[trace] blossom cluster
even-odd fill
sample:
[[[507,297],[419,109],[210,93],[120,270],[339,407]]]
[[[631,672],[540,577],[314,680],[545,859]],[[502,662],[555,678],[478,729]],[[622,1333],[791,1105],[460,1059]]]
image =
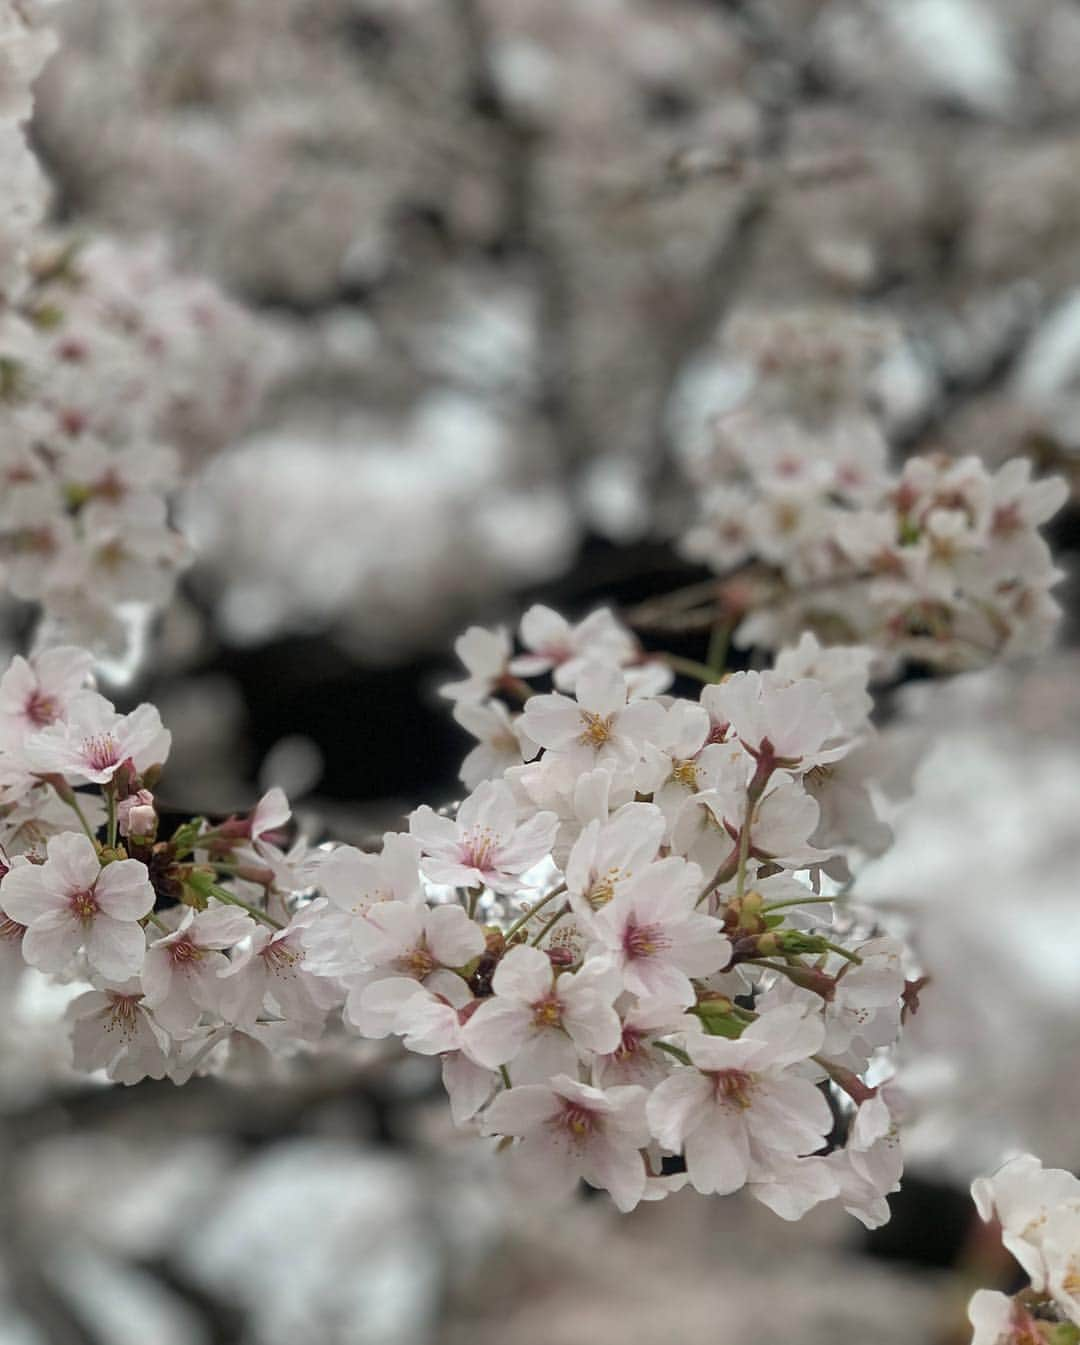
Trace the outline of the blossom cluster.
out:
[[[968,1308],[974,1330],[972,1345],[1075,1345],[1080,1339],[1080,1180],[1063,1169],[1044,1169],[1038,1158],[1026,1153],[1010,1160],[991,1177],[974,1181],[971,1192],[981,1218],[999,1222],[1005,1248],[1012,1254],[1030,1281],[1028,1289],[1013,1297],[991,1290],[977,1290]]]
[[[888,442],[866,403],[866,373],[877,334],[837,331],[837,324],[794,317],[750,326],[740,339],[748,390],[735,407],[714,418],[712,436],[688,455],[687,468],[699,491],[698,515],[680,541],[685,556],[708,565],[723,579],[709,602],[733,627],[736,644],[776,649],[810,629],[828,642],[863,644],[876,649],[883,668],[905,658],[949,669],[978,666],[995,658],[1036,653],[1048,646],[1060,610],[1050,592],[1061,577],[1039,528],[1063,505],[1069,490],[1060,478],[1033,480],[1031,460],[1016,457],[992,472],[978,457],[911,456],[899,471],[891,470]]]
[[[31,86],[56,44],[52,31],[42,23],[37,0],[21,0],[4,6],[0,16],[0,176],[5,184],[3,201],[0,205],[0,313],[18,297],[24,285],[28,246],[44,212],[47,196],[46,180],[26,140],[25,123],[32,109]]]
[[[39,242],[30,259],[29,283],[17,307],[2,317],[0,357],[4,375],[0,413],[5,445],[0,450],[0,539],[4,584],[16,598],[38,602],[68,635],[86,643],[113,642],[117,609],[126,604],[163,605],[189,556],[188,546],[170,524],[168,502],[193,458],[239,432],[252,417],[262,390],[268,352],[250,318],[209,282],[177,273],[162,245],[98,239],[87,243]]]
[[[445,688],[460,722],[482,739],[462,770],[472,790],[455,810],[419,806],[378,852],[286,842],[290,807],[276,789],[248,816],[215,824],[191,818],[164,840],[153,793],[170,741],[151,705],[122,715],[86,684],[90,657],[70,647],[13,662],[0,684],[5,873],[0,888],[6,943],[39,971],[84,976],[94,987],[72,1003],[74,1063],[123,1083],[221,1068],[253,1050],[281,1054],[327,1039],[333,1021],[369,1039],[399,1036],[407,1050],[439,1058],[456,1121],[514,1146],[520,1170],[556,1191],[584,1178],[625,1210],[687,1183],[705,1194],[748,1190],[787,1219],[825,1200],[836,1199],[871,1226],[883,1221],[901,1168],[895,1123],[877,1082],[911,994],[897,940],[835,924],[826,875],[882,841],[872,775],[858,758],[870,742],[867,650],[822,648],[809,636],[771,671],[735,673],[687,699],[663,692],[671,674],[642,655],[612,613],[600,610],[575,626],[537,606],[521,622],[525,652],[514,658],[507,633],[471,629],[458,644],[469,675]],[[534,692],[524,678],[550,675],[555,690]]]

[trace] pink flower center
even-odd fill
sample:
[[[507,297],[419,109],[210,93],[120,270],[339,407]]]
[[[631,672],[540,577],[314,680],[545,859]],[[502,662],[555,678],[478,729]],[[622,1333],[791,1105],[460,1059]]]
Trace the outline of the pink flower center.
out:
[[[68,901],[69,908],[76,917],[82,920],[89,920],[100,910],[92,890],[87,889],[74,892],[69,896]]]
[[[621,870],[617,866],[613,866],[603,873],[598,874],[584,895],[590,907],[594,910],[598,910],[611,902],[615,895],[615,885],[623,875]]]
[[[171,960],[174,965],[184,965],[201,959],[205,950],[198,946],[189,938],[185,937],[170,946],[169,952]]]
[[[26,927],[14,921],[0,911],[0,941],[8,940],[13,941],[22,937]]]
[[[107,1019],[104,1025],[105,1032],[110,1033],[116,1031],[129,1042],[136,1035],[137,1014],[137,1005],[142,995],[125,995],[108,990],[107,994],[110,1002]]]
[[[120,763],[119,747],[110,733],[101,733],[84,739],[81,746],[83,758],[94,770],[105,770]]]
[[[678,759],[673,761],[671,777],[672,781],[693,792],[697,792],[698,787],[697,763],[692,759]]]
[[[534,1026],[541,1028],[555,1028],[560,1027],[562,1022],[561,1003],[555,995],[551,994],[532,1005]]]
[[[1021,529],[1023,525],[1023,517],[1018,503],[1014,501],[1006,505],[998,506],[995,510],[992,521],[991,528],[994,535],[1001,537],[1011,536]]]
[[[586,1141],[599,1131],[602,1125],[601,1118],[595,1113],[577,1103],[566,1101],[561,1112],[554,1120],[555,1127],[564,1131],[575,1141],[580,1142]]]
[[[746,1072],[734,1069],[716,1071],[711,1073],[715,1099],[723,1108],[744,1111],[751,1107],[751,1097],[755,1084],[754,1076]]]
[[[270,941],[261,951],[261,955],[270,970],[280,972],[290,972],[302,958],[302,952],[292,948],[287,940]]]
[[[400,969],[416,979],[421,980],[428,976],[436,969],[437,963],[428,948],[421,944],[409,951],[399,962]]]
[[[624,1026],[620,1043],[613,1055],[614,1059],[622,1064],[641,1054],[643,1034],[631,1027]]]
[[[465,837],[462,860],[467,867],[473,867],[484,873],[492,867],[492,856],[497,844],[497,838],[489,828],[482,828],[468,833]]]
[[[578,739],[580,743],[597,749],[605,745],[612,736],[615,717],[614,713],[602,717],[597,713],[585,710],[580,710],[580,717],[583,727]]]
[[[656,955],[670,947],[670,941],[660,924],[639,925],[630,920],[626,925],[623,936],[623,950],[630,959],[645,959]]]
[[[44,727],[53,723],[59,718],[60,710],[59,703],[55,697],[36,691],[29,696],[24,706],[24,715],[33,724],[38,727]]]

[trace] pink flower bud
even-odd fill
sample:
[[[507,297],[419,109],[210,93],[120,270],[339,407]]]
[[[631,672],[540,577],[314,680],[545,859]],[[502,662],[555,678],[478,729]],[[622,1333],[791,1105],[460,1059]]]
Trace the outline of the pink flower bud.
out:
[[[119,829],[122,836],[133,836],[142,837],[156,835],[157,817],[152,793],[144,789],[140,789],[125,799],[120,800],[117,806]]]

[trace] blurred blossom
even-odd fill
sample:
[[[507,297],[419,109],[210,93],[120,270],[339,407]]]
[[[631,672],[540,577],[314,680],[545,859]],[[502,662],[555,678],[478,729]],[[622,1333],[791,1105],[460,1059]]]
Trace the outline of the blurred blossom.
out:
[[[933,749],[919,767],[914,795],[895,821],[896,841],[891,851],[868,867],[857,885],[865,897],[906,915],[929,985],[922,993],[922,1010],[909,1024],[903,1080],[913,1099],[910,1132],[915,1162],[961,1181],[994,1168],[1006,1154],[1023,1147],[1040,1151],[1049,1163],[1080,1167],[1075,1117],[1080,1100],[1075,1073],[1060,1066],[1080,1049],[1080,997],[1075,970],[1080,923],[1074,892],[1080,857],[1075,811],[1080,784],[1075,727],[1077,720],[1077,657],[1068,654],[1034,669],[972,673],[949,684],[913,687],[903,694],[903,711],[929,734]]]
[[[526,585],[562,572],[576,549],[579,525],[563,484],[530,456],[511,424],[495,418],[482,403],[443,393],[421,403],[412,415],[398,423],[351,421],[325,439],[295,439],[279,434],[250,442],[210,463],[186,494],[181,518],[198,554],[207,592],[214,592],[218,624],[231,641],[254,644],[286,631],[327,628],[363,657],[385,658],[408,647],[437,643],[460,612],[511,585]]]

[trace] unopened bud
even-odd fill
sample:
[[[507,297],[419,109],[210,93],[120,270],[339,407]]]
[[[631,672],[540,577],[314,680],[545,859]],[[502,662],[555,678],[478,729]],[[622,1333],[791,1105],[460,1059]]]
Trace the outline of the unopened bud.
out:
[[[153,840],[156,835],[158,821],[152,793],[143,788],[128,796],[121,798],[117,806],[117,816],[121,835],[138,837],[143,840]]]

